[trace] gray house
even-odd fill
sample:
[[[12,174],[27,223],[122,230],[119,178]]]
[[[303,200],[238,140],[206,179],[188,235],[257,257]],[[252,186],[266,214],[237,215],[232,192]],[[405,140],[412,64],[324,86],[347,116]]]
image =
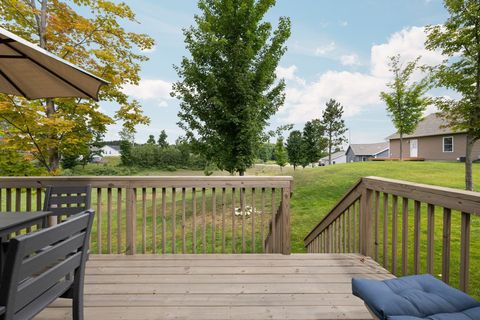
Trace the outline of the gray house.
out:
[[[348,148],[346,152],[346,159],[347,163],[354,162],[358,162],[367,161],[371,158],[389,158],[389,142],[379,142],[381,143],[363,144],[351,144]]]

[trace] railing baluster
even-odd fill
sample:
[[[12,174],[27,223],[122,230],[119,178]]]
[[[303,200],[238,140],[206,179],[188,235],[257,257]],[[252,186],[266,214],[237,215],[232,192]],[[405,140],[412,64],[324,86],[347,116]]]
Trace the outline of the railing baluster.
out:
[[[383,193],[383,265],[386,269],[387,266],[388,250],[388,195],[387,193]]]
[[[407,276],[408,272],[408,219],[408,213],[409,215],[408,208],[409,210],[408,203],[408,198],[403,197],[402,202],[402,274]]]
[[[276,236],[276,215],[275,196],[275,188],[272,188],[271,193],[272,221],[271,219],[272,222],[271,227],[272,225],[271,235],[273,240],[272,243],[272,252],[275,253],[276,253],[277,248],[276,247],[276,240],[275,242]]]
[[[175,254],[176,252],[176,226],[177,228],[176,221],[176,210],[177,212],[176,205],[176,189],[174,188],[172,188],[172,213],[172,254]]]
[[[348,253],[352,252],[351,247],[351,207],[348,207],[347,212],[347,227],[346,225],[347,231],[347,249],[346,249]]]
[[[232,253],[236,253],[236,213],[235,215],[236,207],[235,209],[236,201],[236,192],[235,188],[232,188]]]
[[[147,200],[146,202],[147,196],[147,192],[146,188],[142,188],[142,253],[145,254],[146,252],[146,243],[147,225]]]
[[[265,253],[265,228],[264,221],[265,203],[265,188],[262,188],[261,191],[261,210],[260,214],[261,214],[260,218],[261,228],[261,237],[262,249],[262,253]]]
[[[379,250],[378,246],[379,242],[379,217],[380,197],[380,192],[376,190],[375,195],[375,204],[374,208],[375,220],[375,224],[374,247],[375,261],[379,262]]]
[[[398,197],[395,195],[393,195],[392,200],[392,272],[395,276],[397,273],[397,247],[398,233],[397,235],[398,229]]]
[[[206,233],[207,222],[206,213],[206,189],[202,188],[201,208],[201,209],[202,219],[202,247],[204,255],[206,252],[207,243],[206,245],[207,240]]]
[[[450,280],[450,255],[451,221],[451,209],[447,208],[444,208],[443,213],[443,236],[442,259],[442,279],[445,283],[449,284]]]
[[[37,211],[39,211],[43,209],[42,204],[42,190],[41,188],[37,188],[36,191],[36,207]]]
[[[7,188],[6,191],[6,211],[12,211],[12,190],[11,188]]]
[[[182,188],[182,253],[185,254],[186,252],[186,188]]]
[[[112,190],[111,188],[107,188],[107,253],[110,254],[112,253]]]
[[[471,225],[470,220],[470,214],[462,211],[461,216],[461,243],[460,247],[461,251],[460,256],[460,282],[459,286],[462,291],[467,292],[468,290],[469,278],[470,256],[470,229]]]
[[[427,211],[427,220],[428,218],[427,227],[427,264],[426,262],[427,268],[427,273],[433,274],[434,272],[434,245],[435,223],[435,206],[431,204],[428,204]]]
[[[225,253],[226,235],[225,225],[225,221],[226,215],[225,217],[226,211],[226,188],[222,188],[222,253]]]
[[[419,274],[420,272],[420,244],[421,228],[420,223],[421,225],[421,205],[420,201],[415,201],[414,206],[414,274]]]
[[[356,201],[354,201],[353,206],[353,251],[354,253],[358,252],[358,247],[357,228],[357,212]]]
[[[347,213],[345,210],[342,215],[343,220],[342,223],[342,228],[343,242],[342,253],[344,253],[348,252],[347,245],[347,231],[346,233],[347,228],[346,223]]]
[[[215,253],[216,251],[216,209],[217,205],[216,196],[216,189],[214,188],[213,187],[211,192],[212,198],[212,253]]]
[[[255,188],[252,188],[252,197],[251,214],[251,218],[252,222],[251,227],[251,238],[252,236],[251,243],[251,249],[252,253],[256,253],[256,245],[255,234],[256,230],[255,226],[256,206],[256,199]]]
[[[117,188],[117,252],[119,255],[122,251],[122,188]]]
[[[167,204],[166,193],[166,189],[164,186],[162,189],[162,254],[166,254],[167,238],[167,212],[166,214],[167,208],[166,210]]]
[[[100,254],[102,253],[102,188],[97,188],[97,210],[96,214],[97,224],[97,253]]]
[[[157,199],[157,193],[156,188],[152,188],[152,196],[151,194],[152,200],[152,253],[155,254],[157,253],[157,202],[156,197]]]
[[[246,211],[245,204],[245,188],[240,188],[240,192],[241,210],[241,218],[242,224],[241,228],[242,236],[242,244],[241,242],[242,248],[242,253],[244,253],[246,252],[246,248],[245,229],[245,218],[246,214],[245,209]]]
[[[15,211],[20,212],[21,210],[21,188],[16,188],[15,191]]]
[[[196,254],[197,252],[197,238],[196,240],[197,234],[196,216],[197,212],[196,195],[196,189],[192,187],[192,253]]]

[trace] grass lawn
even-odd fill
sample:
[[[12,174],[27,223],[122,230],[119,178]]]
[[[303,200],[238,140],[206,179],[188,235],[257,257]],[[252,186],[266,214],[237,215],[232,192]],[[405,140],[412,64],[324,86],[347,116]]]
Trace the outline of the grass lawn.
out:
[[[362,163],[338,164],[333,166],[299,169],[295,171],[290,167],[280,168],[272,164],[258,165],[248,171],[247,175],[292,175],[294,179],[294,191],[291,204],[292,250],[294,253],[305,252],[303,239],[330,210],[348,189],[360,178],[366,176],[377,176],[462,189],[464,185],[464,165],[460,163],[434,162],[366,162]],[[471,270],[470,293],[480,299],[480,240],[477,235],[480,234],[480,217],[472,217],[471,236]],[[451,284],[458,287],[459,263],[460,216],[458,212],[452,212]],[[152,251],[152,229],[151,202],[147,203],[148,215],[145,219],[146,239],[142,239],[141,229],[143,224],[141,201],[141,195],[139,193],[137,207],[137,250],[142,253],[142,244],[145,240],[147,253]],[[437,207],[435,223],[435,275],[440,276],[441,271],[442,209]],[[108,223],[106,211],[107,195],[104,189],[102,196],[103,207],[101,216],[102,252],[106,253]],[[167,172],[155,170],[138,170],[134,175],[203,175],[203,171],[180,170],[173,172]],[[426,270],[426,208],[422,206],[421,245],[422,272]],[[409,263],[413,263],[413,201],[410,201],[409,237]],[[112,251],[117,252],[116,230],[116,193],[112,198],[114,210],[112,216]],[[401,199],[399,199],[399,208],[397,256],[398,272],[401,266]],[[202,252],[203,246],[201,231],[203,218],[198,207],[198,218],[197,240],[198,252]],[[207,240],[212,238],[210,211],[210,205],[207,205]],[[95,223],[92,235],[92,252],[97,252],[97,224]],[[166,237],[171,240],[173,225],[169,214],[167,218]],[[179,213],[177,213],[177,252],[181,252],[180,236]],[[480,164],[474,164],[474,181],[479,182]],[[125,214],[125,204],[122,208],[122,242],[124,242]],[[161,218],[158,211],[157,222],[157,237],[160,237]],[[247,248],[251,247],[249,227],[246,227]],[[227,215],[227,232],[231,233],[231,216]],[[192,248],[191,231],[187,236],[187,248]],[[95,191],[92,198],[92,206],[96,209],[97,195]],[[261,247],[260,237],[257,233],[256,246],[258,251]],[[218,233],[221,222],[218,212],[216,222]],[[221,235],[217,233],[217,253],[221,247],[219,241]],[[167,208],[171,207],[170,195],[167,195]],[[231,246],[231,236],[227,234],[227,246]],[[268,200],[266,204],[267,214],[271,211]],[[187,216],[186,224],[191,225],[191,216]],[[215,172],[214,175],[228,175],[224,172]],[[211,198],[207,193],[207,204],[211,204]],[[390,261],[391,251],[389,242],[388,260]],[[383,247],[383,241],[380,237],[379,249]],[[476,183],[475,189],[480,191],[480,184]],[[167,240],[167,248],[171,248],[171,241]],[[237,239],[237,253],[241,250]],[[390,229],[387,241],[392,238]],[[156,206],[160,205],[159,193]],[[211,244],[206,243],[208,253]],[[148,190],[147,199],[152,194]],[[390,268],[391,261],[385,267]],[[413,273],[413,266],[408,269]],[[380,251],[380,262],[383,257]],[[391,220],[391,206],[389,210]],[[384,218],[380,215],[380,222]],[[247,219],[248,226],[251,220]],[[1,195],[5,197],[5,192]]]
[[[332,208],[344,193],[360,178],[364,176],[377,176],[462,189],[464,185],[464,169],[463,164],[457,163],[431,162],[367,162],[361,163],[344,164],[327,167],[300,169],[293,173],[295,184],[292,202],[292,246],[293,252],[306,252],[302,240],[308,233]],[[471,226],[470,293],[480,299],[480,240],[478,236],[480,232],[480,217],[472,215]],[[460,240],[460,213],[453,211],[452,217],[451,266],[450,276],[452,286],[458,286],[459,280]],[[437,208],[435,223],[435,275],[441,277],[441,247],[443,222],[441,208]],[[422,205],[421,240],[421,269],[424,273],[426,269],[426,207]],[[409,220],[409,272],[413,273],[413,207],[413,201],[410,201]],[[399,199],[398,233],[397,252],[397,274],[401,274],[401,204],[401,199]],[[389,230],[388,249],[387,256],[389,261],[386,267],[391,268],[391,230]],[[480,165],[475,164],[474,169],[474,181],[478,182]],[[380,262],[383,258],[382,251],[383,242],[382,235],[382,227],[380,224]],[[477,182],[474,189],[479,190],[480,186]],[[390,203],[389,213],[391,218],[391,201]],[[379,221],[383,221],[382,213]]]

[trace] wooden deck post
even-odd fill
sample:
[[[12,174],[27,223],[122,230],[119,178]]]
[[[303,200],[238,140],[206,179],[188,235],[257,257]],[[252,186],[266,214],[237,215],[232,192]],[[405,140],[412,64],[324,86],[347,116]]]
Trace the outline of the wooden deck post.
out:
[[[290,206],[291,186],[291,182],[289,188],[283,188],[282,193],[282,203],[281,201],[282,210],[281,208],[282,215],[281,220],[282,218],[282,254],[287,255],[291,254],[291,236],[290,213]]]
[[[375,245],[373,235],[373,229],[375,221],[375,217],[372,213],[373,191],[367,188],[362,191],[361,204],[361,232],[360,236],[362,240],[361,243],[361,252],[363,255],[373,257],[375,252]]]

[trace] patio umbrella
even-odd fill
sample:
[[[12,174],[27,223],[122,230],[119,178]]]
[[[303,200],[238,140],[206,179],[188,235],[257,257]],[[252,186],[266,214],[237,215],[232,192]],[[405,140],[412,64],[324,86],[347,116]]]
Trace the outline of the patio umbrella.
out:
[[[108,82],[66,61],[31,43],[0,27],[0,92],[24,97],[30,99],[68,97],[90,98],[98,101],[98,92],[101,86],[108,83]]]

